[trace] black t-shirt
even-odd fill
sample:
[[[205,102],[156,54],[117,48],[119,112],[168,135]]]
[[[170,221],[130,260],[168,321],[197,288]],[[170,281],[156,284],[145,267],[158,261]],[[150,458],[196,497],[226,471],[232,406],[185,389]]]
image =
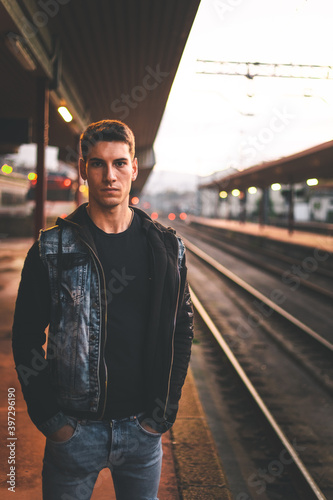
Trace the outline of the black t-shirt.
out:
[[[147,240],[142,230],[140,217],[135,213],[130,227],[122,233],[106,233],[95,225],[86,212],[87,222],[95,243],[99,259],[101,263],[105,274],[107,294],[107,334],[105,352],[105,357],[108,373],[108,385],[105,418],[109,419],[129,416],[145,410],[143,403],[143,359],[144,339],[147,327],[150,290],[148,251]]]

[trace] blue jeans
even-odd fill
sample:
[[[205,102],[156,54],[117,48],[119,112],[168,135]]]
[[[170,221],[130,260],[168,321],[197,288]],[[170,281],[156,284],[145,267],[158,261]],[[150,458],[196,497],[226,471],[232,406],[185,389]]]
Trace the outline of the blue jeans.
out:
[[[74,434],[65,442],[54,442],[47,438],[43,466],[43,500],[90,500],[99,472],[104,468],[110,468],[117,500],[158,500],[157,495],[160,478],[162,459],[162,453],[161,434],[148,432],[140,424],[137,416],[114,420],[110,422],[81,420],[68,417],[70,423],[75,429]]]

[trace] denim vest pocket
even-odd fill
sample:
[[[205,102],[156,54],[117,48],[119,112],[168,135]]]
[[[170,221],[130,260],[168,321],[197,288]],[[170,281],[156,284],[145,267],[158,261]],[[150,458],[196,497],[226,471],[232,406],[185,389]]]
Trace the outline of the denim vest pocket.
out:
[[[86,290],[86,282],[88,274],[88,270],[89,258],[87,254],[79,253],[62,253],[60,262],[57,260],[60,258],[56,255],[47,255],[46,259],[52,276],[55,280],[55,284],[59,280],[60,289],[54,290],[56,297],[59,294],[60,301],[65,303],[73,301],[76,302],[81,301]]]

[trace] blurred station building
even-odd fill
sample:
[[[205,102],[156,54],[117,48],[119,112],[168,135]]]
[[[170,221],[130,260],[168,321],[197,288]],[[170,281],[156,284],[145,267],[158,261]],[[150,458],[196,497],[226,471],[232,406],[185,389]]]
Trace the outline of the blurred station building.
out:
[[[333,220],[333,140],[293,155],[278,160],[257,165],[243,170],[216,172],[213,177],[200,184],[199,192],[200,215],[228,219],[286,226],[291,230],[298,224],[308,224],[324,223],[331,224]]]

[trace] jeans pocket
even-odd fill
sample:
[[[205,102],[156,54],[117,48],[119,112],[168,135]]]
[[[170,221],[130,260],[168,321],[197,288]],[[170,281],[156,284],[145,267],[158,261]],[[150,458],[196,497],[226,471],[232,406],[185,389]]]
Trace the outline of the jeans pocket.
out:
[[[47,442],[51,444],[53,445],[51,446],[60,446],[65,445],[71,442],[78,434],[80,429],[80,425],[78,421],[72,417],[67,417],[68,421],[68,425],[72,426],[74,430],[73,434],[67,439],[63,441],[54,441],[49,438],[47,438]]]
[[[137,417],[135,420],[135,421],[137,428],[144,434],[148,436],[156,438],[161,437],[161,433],[157,432],[152,432],[144,428],[140,423]]]

